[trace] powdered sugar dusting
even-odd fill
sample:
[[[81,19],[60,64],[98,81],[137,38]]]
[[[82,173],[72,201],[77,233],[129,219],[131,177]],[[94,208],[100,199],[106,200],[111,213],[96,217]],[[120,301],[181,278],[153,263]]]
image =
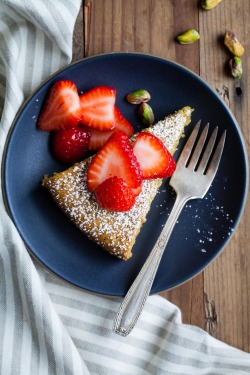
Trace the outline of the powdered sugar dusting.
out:
[[[180,217],[176,224],[181,226],[181,230],[185,240],[190,243],[199,251],[205,254],[209,252],[212,247],[217,246],[217,240],[225,240],[230,236],[231,236],[234,230],[234,221],[223,205],[218,202],[218,197],[214,195],[213,191],[209,191],[204,198],[192,201],[186,204]],[[175,191],[170,187],[166,190],[159,192],[173,201],[175,197]],[[166,215],[166,210],[168,215],[170,214],[168,205],[164,204],[158,206],[160,214]],[[221,192],[227,188],[225,187],[221,187]],[[165,202],[165,198],[161,198],[161,202]]]
[[[190,118],[192,111],[190,107],[185,107],[180,111],[179,111],[174,114],[167,117],[163,120],[152,126],[147,129],[147,131],[153,134],[158,137],[171,152],[174,152],[178,144],[180,138],[183,134],[183,128],[186,124],[186,120]]]
[[[142,191],[136,200],[136,202],[132,209],[126,212],[111,212],[100,208],[95,199],[94,194],[90,192],[87,186],[86,175],[89,163],[81,162],[66,173],[62,173],[60,177],[45,179],[44,183],[58,204],[70,219],[82,231],[98,244],[104,247],[110,252],[120,258],[126,258],[130,256],[129,252],[135,240],[135,234],[139,233],[140,228],[142,224],[146,219],[146,215],[150,207],[151,201],[151,197],[155,195],[160,184],[161,180],[144,181]]]
[[[57,203],[75,225],[91,239],[111,253],[119,258],[126,259],[131,257],[131,250],[142,225],[146,220],[147,213],[162,181],[160,179],[144,181],[142,191],[136,199],[136,202],[132,209],[126,212],[112,212],[100,208],[95,199],[94,194],[90,192],[87,186],[86,174],[91,158],[89,158],[77,164],[65,171],[43,179],[43,184],[50,192]],[[172,154],[175,150],[180,138],[183,134],[184,126],[190,122],[191,108],[186,107],[172,115],[168,116],[166,119],[147,129],[151,133],[159,137],[167,147]]]

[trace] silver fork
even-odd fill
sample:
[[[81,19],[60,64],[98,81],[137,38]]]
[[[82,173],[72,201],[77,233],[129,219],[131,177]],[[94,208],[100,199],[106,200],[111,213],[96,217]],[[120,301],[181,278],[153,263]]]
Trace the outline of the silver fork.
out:
[[[135,325],[139,317],[148,296],[162,256],[172,231],[181,211],[187,202],[192,199],[203,198],[207,192],[214,178],[218,168],[223,150],[225,141],[226,132],[225,130],[217,146],[215,147],[218,128],[215,128],[203,152],[203,148],[208,134],[209,124],[206,125],[196,144],[196,140],[200,126],[200,120],[195,127],[185,145],[176,165],[176,170],[170,180],[170,185],[176,190],[176,200],[168,219],[156,243],[147,259],[120,306],[115,319],[113,330],[118,334],[125,336],[129,334]]]

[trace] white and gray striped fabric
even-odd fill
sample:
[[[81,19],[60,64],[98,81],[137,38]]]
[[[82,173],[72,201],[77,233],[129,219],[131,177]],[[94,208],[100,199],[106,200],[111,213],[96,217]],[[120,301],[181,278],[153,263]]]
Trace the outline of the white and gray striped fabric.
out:
[[[180,312],[177,307],[158,296],[150,296],[138,324],[129,336],[124,338],[113,333],[111,329],[120,300],[95,295],[73,287],[46,271],[31,259],[11,220],[6,213],[1,195],[0,208],[0,375],[66,375],[96,374],[100,375],[157,374],[250,374],[250,355],[216,340],[200,329],[182,324]],[[80,0],[0,0],[0,112],[1,116],[0,147],[2,156],[7,134],[13,119],[24,99],[45,79],[58,69],[69,63],[71,59],[73,26],[80,7]]]

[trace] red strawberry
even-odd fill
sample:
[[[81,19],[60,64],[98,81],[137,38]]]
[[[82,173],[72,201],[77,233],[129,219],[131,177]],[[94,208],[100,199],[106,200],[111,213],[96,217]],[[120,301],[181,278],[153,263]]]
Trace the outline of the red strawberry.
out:
[[[108,139],[116,130],[120,130],[125,132],[129,138],[134,134],[134,130],[132,126],[129,122],[129,121],[125,119],[117,107],[114,107],[115,124],[115,128],[113,130],[107,131],[100,131],[90,127],[86,127],[91,133],[91,137],[89,145],[89,150],[92,151],[96,151],[100,149],[105,143]]]
[[[131,188],[131,190],[134,196],[137,196],[141,193],[142,189],[142,183],[139,187],[135,188]]]
[[[90,132],[87,131],[81,128],[81,125],[71,129],[54,131],[52,134],[52,150],[55,157],[59,160],[65,163],[69,164],[73,164],[83,159],[85,155],[88,150],[89,141],[91,136]]]
[[[82,123],[86,125],[96,129],[102,131],[112,130],[115,125],[114,110],[114,106],[116,95],[116,90],[112,88],[104,86],[98,86],[81,95],[80,100],[82,112]]]
[[[106,142],[109,138],[114,132],[116,130],[104,131],[100,131],[95,129],[88,126],[85,126],[83,127],[91,133],[91,136],[89,146],[89,150],[92,151],[96,151],[100,149]]]
[[[90,164],[87,175],[88,185],[90,191],[94,191],[103,181],[110,177],[116,176],[124,179],[130,188],[136,188],[140,186],[142,181],[142,177],[139,164],[133,152],[129,139],[125,133],[121,131],[117,131],[111,135],[109,139],[93,158]]]
[[[163,178],[171,176],[175,170],[176,165],[174,160],[172,156],[164,145],[159,138],[147,132],[140,132],[137,137],[136,141],[133,148],[134,153],[139,163],[144,179]]]
[[[79,97],[76,86],[73,82],[66,80],[60,80],[55,83],[52,87],[46,100],[38,119],[38,123],[37,125],[40,130],[48,131],[71,128],[76,126],[79,122],[81,120],[82,114]]]
[[[115,106],[114,110],[115,120],[115,129],[118,130],[125,132],[129,138],[134,134],[134,130],[133,127],[128,120],[125,119],[117,107]]]
[[[107,179],[100,184],[95,191],[95,195],[97,202],[99,206],[107,210],[121,212],[127,211],[131,209],[135,203],[135,197],[131,190],[126,183],[124,179],[114,176]]]

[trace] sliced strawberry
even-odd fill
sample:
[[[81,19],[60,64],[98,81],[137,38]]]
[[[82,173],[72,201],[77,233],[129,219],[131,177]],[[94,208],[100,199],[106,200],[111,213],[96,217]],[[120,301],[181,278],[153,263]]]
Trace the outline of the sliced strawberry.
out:
[[[125,132],[129,138],[134,134],[134,129],[133,127],[128,120],[124,117],[123,116],[117,107],[115,106],[114,110],[115,120],[115,129],[118,130]]]
[[[95,191],[95,195],[97,202],[99,206],[107,210],[121,212],[127,211],[131,209],[135,203],[135,197],[131,190],[128,186],[124,179],[114,176],[107,179],[100,184]]]
[[[134,196],[137,196],[141,193],[142,189],[142,183],[139,187],[135,188],[131,188],[131,190]]]
[[[41,112],[39,116],[37,125],[40,130],[49,131],[55,130],[72,128],[76,126],[80,121],[82,116],[82,112],[79,98],[76,86],[73,82],[66,80],[60,80],[55,83],[52,87],[46,100],[44,104]]]
[[[104,86],[98,86],[81,95],[80,100],[82,112],[82,123],[86,125],[101,131],[105,131],[112,130],[115,125],[114,111],[114,107],[116,95],[116,90],[112,88]]]
[[[52,136],[52,151],[55,157],[59,160],[65,163],[69,164],[73,164],[79,161],[83,160],[83,159],[87,152],[91,134],[80,126],[70,129],[53,131]]]
[[[160,139],[153,135],[147,132],[140,132],[137,137],[136,141],[133,148],[134,153],[140,165],[141,170],[143,175],[143,179],[161,178],[170,177],[173,173],[176,167],[174,159]]]
[[[113,130],[107,131],[100,131],[90,127],[86,127],[91,133],[91,137],[89,145],[89,150],[92,151],[96,151],[100,149],[105,143],[108,139],[116,130],[120,130],[125,132],[129,138],[134,134],[134,130],[132,126],[126,118],[125,119],[119,110],[115,105],[114,109],[115,123],[115,127]]]
[[[89,146],[89,150],[92,151],[98,151],[106,142],[109,138],[114,132],[116,130],[104,131],[100,131],[95,129],[88,126],[83,125],[83,127],[91,133],[91,136]]]
[[[141,185],[142,177],[139,164],[133,152],[129,139],[125,133],[121,131],[117,131],[111,135],[109,139],[93,158],[90,164],[87,175],[88,186],[90,191],[94,191],[103,181],[110,177],[116,176],[124,179],[127,184],[130,188],[137,188]]]

